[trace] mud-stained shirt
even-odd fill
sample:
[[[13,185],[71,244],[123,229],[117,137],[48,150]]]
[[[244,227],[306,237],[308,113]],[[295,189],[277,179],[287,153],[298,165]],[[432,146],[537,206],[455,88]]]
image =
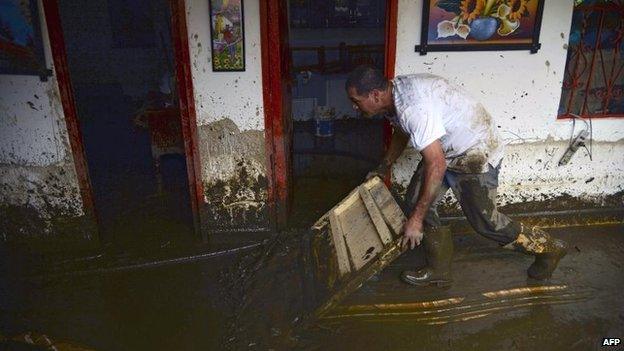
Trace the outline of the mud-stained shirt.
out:
[[[393,81],[393,98],[397,114],[389,117],[392,124],[399,127],[410,136],[410,144],[420,152],[436,140],[440,139],[447,163],[447,169],[463,173],[484,173],[488,171],[488,165],[498,166],[503,156],[503,144],[492,118],[482,105],[475,100],[466,92],[458,87],[452,85],[443,78],[429,74],[416,74],[396,77]]]

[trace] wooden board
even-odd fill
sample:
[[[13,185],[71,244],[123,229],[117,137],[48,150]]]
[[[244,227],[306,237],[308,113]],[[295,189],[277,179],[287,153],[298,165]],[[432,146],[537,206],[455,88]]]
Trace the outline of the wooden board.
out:
[[[340,220],[335,214],[336,213],[331,213],[329,217],[330,226],[330,230],[332,234],[332,238],[336,252],[339,271],[341,276],[350,272],[351,270],[351,265],[348,258],[347,248],[345,243],[344,236],[341,225]]]
[[[364,282],[387,266],[402,253],[399,237],[405,218],[404,214],[381,179],[376,177],[360,185],[317,221],[312,228],[313,234],[310,248],[314,266],[310,270],[313,276],[316,300],[315,316],[320,317],[342,301],[348,295],[359,288]]]
[[[383,216],[384,220],[392,231],[395,237],[401,234],[402,227],[406,220],[405,214],[403,212],[392,196],[390,192],[380,178],[376,177],[362,185],[368,189],[369,189],[370,193]]]
[[[349,257],[349,261],[355,271],[360,269],[371,259],[377,256],[384,246],[381,240],[374,224],[368,214],[367,209],[363,202],[359,197],[358,193],[357,199],[351,203],[349,207],[345,208],[339,213],[334,212],[342,224],[343,233]]]
[[[359,187],[359,192],[361,199],[366,207],[366,209],[378,233],[383,245],[389,244],[392,240],[392,236],[380,210],[375,203],[373,197],[367,189],[363,187]]]

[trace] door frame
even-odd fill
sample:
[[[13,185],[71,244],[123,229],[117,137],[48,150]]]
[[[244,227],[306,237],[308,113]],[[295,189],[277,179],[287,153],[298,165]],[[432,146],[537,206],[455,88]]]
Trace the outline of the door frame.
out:
[[[193,223],[196,236],[201,234],[203,241],[207,240],[206,234],[201,231],[199,206],[203,200],[203,188],[201,180],[200,165],[195,107],[188,39],[185,4],[184,0],[169,0],[171,12],[172,39],[180,110],[180,120],[184,145],[190,196],[190,202],[193,215]],[[43,8],[49,39],[57,82],[74,162],[75,169],[84,210],[86,215],[92,217],[97,224],[98,236],[101,242],[98,219],[94,202],[93,188],[90,180],[83,138],[77,113],[67,58],[66,47],[61,24],[58,0],[42,0]]]
[[[201,236],[202,242],[208,242],[207,232],[201,229],[201,215],[200,206],[204,201],[203,185],[201,175],[201,166],[198,146],[199,142],[195,106],[190,54],[186,16],[186,7],[185,0],[170,0],[172,36],[178,94],[182,135],[184,146],[191,207],[193,215],[193,224],[196,236]]]
[[[284,228],[287,222],[292,194],[292,170],[290,150],[292,135],[287,116],[290,111],[290,101],[284,97],[290,96],[289,72],[290,62],[288,46],[288,24],[286,0],[262,0],[260,4],[261,54],[262,71],[265,131],[265,147],[267,163],[268,194],[267,199],[271,224],[274,229]],[[385,64],[384,71],[387,78],[393,78],[395,73],[398,7],[398,0],[386,0]],[[388,148],[392,133],[392,127],[386,121],[383,132],[384,152]]]
[[[290,61],[288,53],[288,36],[287,7],[286,0],[265,0],[260,2],[261,63],[262,67],[262,79],[265,131],[265,150],[267,162],[267,199],[270,224],[273,229],[280,229],[285,227],[290,209],[291,178],[289,140],[291,136],[287,134],[288,124],[287,111],[290,110],[285,97],[290,94],[288,87],[284,84],[284,80],[289,80],[289,71]]]
[[[97,236],[100,237],[99,228],[99,219],[95,210],[93,191],[91,184],[81,130],[74,99],[74,94],[71,82],[67,60],[66,49],[61,23],[58,4],[58,0],[43,0],[43,8],[54,67],[57,82],[72,154],[80,193],[83,205],[84,214],[94,220],[96,224]]]

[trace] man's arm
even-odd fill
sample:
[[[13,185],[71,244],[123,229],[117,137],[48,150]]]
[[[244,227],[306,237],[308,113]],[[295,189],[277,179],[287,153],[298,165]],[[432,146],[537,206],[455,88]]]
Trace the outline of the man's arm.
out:
[[[411,249],[420,244],[423,236],[423,221],[430,206],[437,196],[441,186],[446,168],[446,163],[444,153],[440,141],[436,140],[420,152],[423,158],[424,172],[424,180],[421,187],[415,207],[409,217],[403,228],[403,247],[409,243]]]
[[[406,146],[409,139],[409,135],[404,133],[400,128],[394,128],[389,147],[384,156],[380,165],[376,169],[372,171],[367,175],[367,179],[368,179],[374,176],[379,176],[383,178],[387,173],[392,165],[398,158],[402,153]]]

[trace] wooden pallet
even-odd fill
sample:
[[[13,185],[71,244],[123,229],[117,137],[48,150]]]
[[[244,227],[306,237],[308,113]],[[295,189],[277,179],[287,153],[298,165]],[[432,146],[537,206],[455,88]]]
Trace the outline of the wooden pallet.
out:
[[[317,318],[321,317],[351,293],[359,288],[364,282],[387,266],[402,253],[399,236],[406,218],[404,214],[380,178],[375,177],[356,188],[338,204],[319,219],[312,227],[312,235],[310,246],[314,294],[317,307],[314,314]]]

